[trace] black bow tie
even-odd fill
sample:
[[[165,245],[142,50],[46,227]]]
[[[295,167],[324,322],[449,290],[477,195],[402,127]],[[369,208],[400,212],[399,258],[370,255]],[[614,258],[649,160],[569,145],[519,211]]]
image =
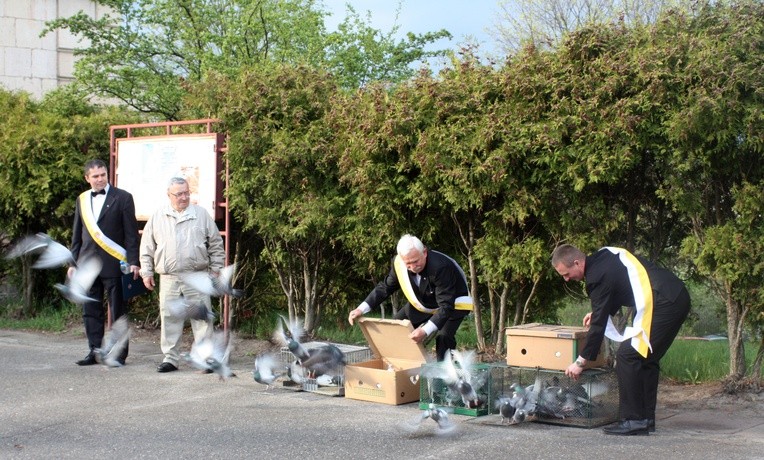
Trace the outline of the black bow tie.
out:
[[[91,191],[91,197],[94,197],[100,194],[101,194],[105,195],[106,193],[105,189],[103,189],[99,191]]]

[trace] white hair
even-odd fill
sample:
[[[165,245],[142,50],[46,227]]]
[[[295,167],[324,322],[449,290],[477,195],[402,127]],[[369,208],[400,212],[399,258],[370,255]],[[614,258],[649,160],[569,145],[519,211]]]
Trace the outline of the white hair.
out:
[[[400,256],[404,256],[408,254],[412,249],[416,249],[419,253],[423,253],[425,249],[424,245],[418,238],[410,234],[406,234],[399,239],[397,246],[397,252]]]

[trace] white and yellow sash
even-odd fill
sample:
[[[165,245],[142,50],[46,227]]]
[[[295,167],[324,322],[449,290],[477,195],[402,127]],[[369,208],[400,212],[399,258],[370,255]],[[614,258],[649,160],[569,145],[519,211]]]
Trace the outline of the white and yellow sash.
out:
[[[648,350],[652,351],[649,336],[653,313],[653,299],[651,285],[646,270],[636,257],[624,249],[613,247],[605,247],[611,252],[618,255],[621,262],[626,268],[635,300],[636,312],[632,326],[626,327],[623,334],[619,333],[609,316],[605,336],[619,343],[631,338],[631,346],[643,357],[647,357]]]
[[[126,251],[123,247],[106,236],[97,225],[97,220],[94,216],[90,200],[91,196],[90,191],[85,191],[79,196],[80,206],[80,213],[83,221],[89,233],[95,242],[110,255],[121,261],[127,262]]]
[[[398,281],[405,296],[411,305],[418,310],[424,313],[433,314],[439,309],[436,308],[432,309],[424,306],[417,298],[410,279],[408,275],[408,271],[404,262],[400,256],[396,255],[394,262],[394,267]],[[469,296],[461,296],[456,298],[454,306],[456,310],[464,310],[473,311],[473,299]],[[467,285],[466,276],[459,265],[454,260],[449,257],[459,270]]]

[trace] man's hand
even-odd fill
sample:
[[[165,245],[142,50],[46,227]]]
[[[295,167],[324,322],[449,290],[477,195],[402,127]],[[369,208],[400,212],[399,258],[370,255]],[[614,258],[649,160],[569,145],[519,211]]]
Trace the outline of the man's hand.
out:
[[[130,268],[130,270],[133,274],[133,279],[136,280],[140,278],[140,267],[135,265],[131,265]]]
[[[153,291],[155,287],[155,284],[153,276],[146,276],[148,277],[143,277],[143,283],[144,285],[148,290]]]
[[[354,325],[354,321],[358,318],[362,317],[363,316],[363,312],[358,308],[356,308],[349,313],[348,320],[350,324],[350,325]]]
[[[592,313],[590,312],[586,314],[583,319],[583,326],[585,327],[589,327],[591,322]]]
[[[419,343],[423,342],[427,335],[422,327],[419,327],[412,332],[410,333],[409,338],[413,340],[415,343]]]
[[[574,362],[574,363],[570,364],[566,370],[565,371],[565,375],[571,378],[575,381],[577,381],[583,371],[583,367],[579,366],[578,364]]]

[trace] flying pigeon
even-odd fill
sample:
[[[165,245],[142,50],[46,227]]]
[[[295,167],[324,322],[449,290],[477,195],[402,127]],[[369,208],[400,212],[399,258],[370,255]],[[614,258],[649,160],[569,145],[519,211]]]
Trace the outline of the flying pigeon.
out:
[[[299,319],[295,319],[293,322],[289,322],[281,315],[279,315],[281,321],[279,323],[273,335],[274,340],[282,346],[288,348],[291,353],[302,363],[310,358],[310,354],[308,352],[299,341],[303,338],[304,332]],[[285,325],[287,327],[287,331],[283,330]]]
[[[130,332],[127,315],[123,315],[112,323],[111,329],[104,338],[101,347],[94,350],[96,358],[101,364],[110,367],[121,367],[123,364],[119,361],[120,357],[128,343]]]
[[[279,371],[278,361],[275,355],[271,353],[265,353],[256,357],[254,362],[253,377],[256,382],[266,385],[265,391],[268,391],[273,385],[273,384],[283,373]]]
[[[206,271],[190,272],[180,275],[181,279],[188,285],[194,289],[204,294],[216,297],[220,297],[228,295],[234,297],[241,297],[245,294],[243,290],[233,288],[231,284],[235,270],[237,264],[233,264],[222,268],[217,276],[213,276]]]
[[[326,374],[336,375],[342,371],[346,362],[345,354],[336,346],[331,343],[326,345],[308,350],[309,358],[300,361],[302,366],[309,371],[310,375],[314,377]]]
[[[5,256],[6,260],[26,255],[37,254],[41,254],[32,266],[32,268],[41,269],[54,268],[69,264],[75,264],[72,254],[66,247],[52,239],[51,237],[44,233],[38,233],[35,235],[30,235],[25,237],[16,244]]]
[[[60,291],[64,297],[76,304],[82,304],[87,301],[96,301],[96,299],[90,298],[87,294],[100,272],[102,267],[102,263],[98,257],[91,257],[82,261],[78,265],[73,274],[64,284],[57,283],[53,286]]]
[[[191,364],[201,370],[205,371],[209,370],[219,375],[220,380],[224,380],[234,375],[229,366],[229,360],[233,345],[233,341],[232,337],[228,337],[225,332],[217,331],[206,337],[201,339],[193,344],[190,352],[184,355],[184,359]]]
[[[182,296],[165,303],[171,315],[179,318],[200,320],[212,322],[216,319],[216,315],[201,298],[194,302],[187,301],[185,297]]]
[[[420,414],[401,425],[403,429],[411,433],[417,430],[425,419],[431,419],[437,424],[436,435],[447,435],[453,433],[456,427],[456,426],[449,418],[447,409],[438,407],[434,404],[429,404],[427,408],[423,410]]]

